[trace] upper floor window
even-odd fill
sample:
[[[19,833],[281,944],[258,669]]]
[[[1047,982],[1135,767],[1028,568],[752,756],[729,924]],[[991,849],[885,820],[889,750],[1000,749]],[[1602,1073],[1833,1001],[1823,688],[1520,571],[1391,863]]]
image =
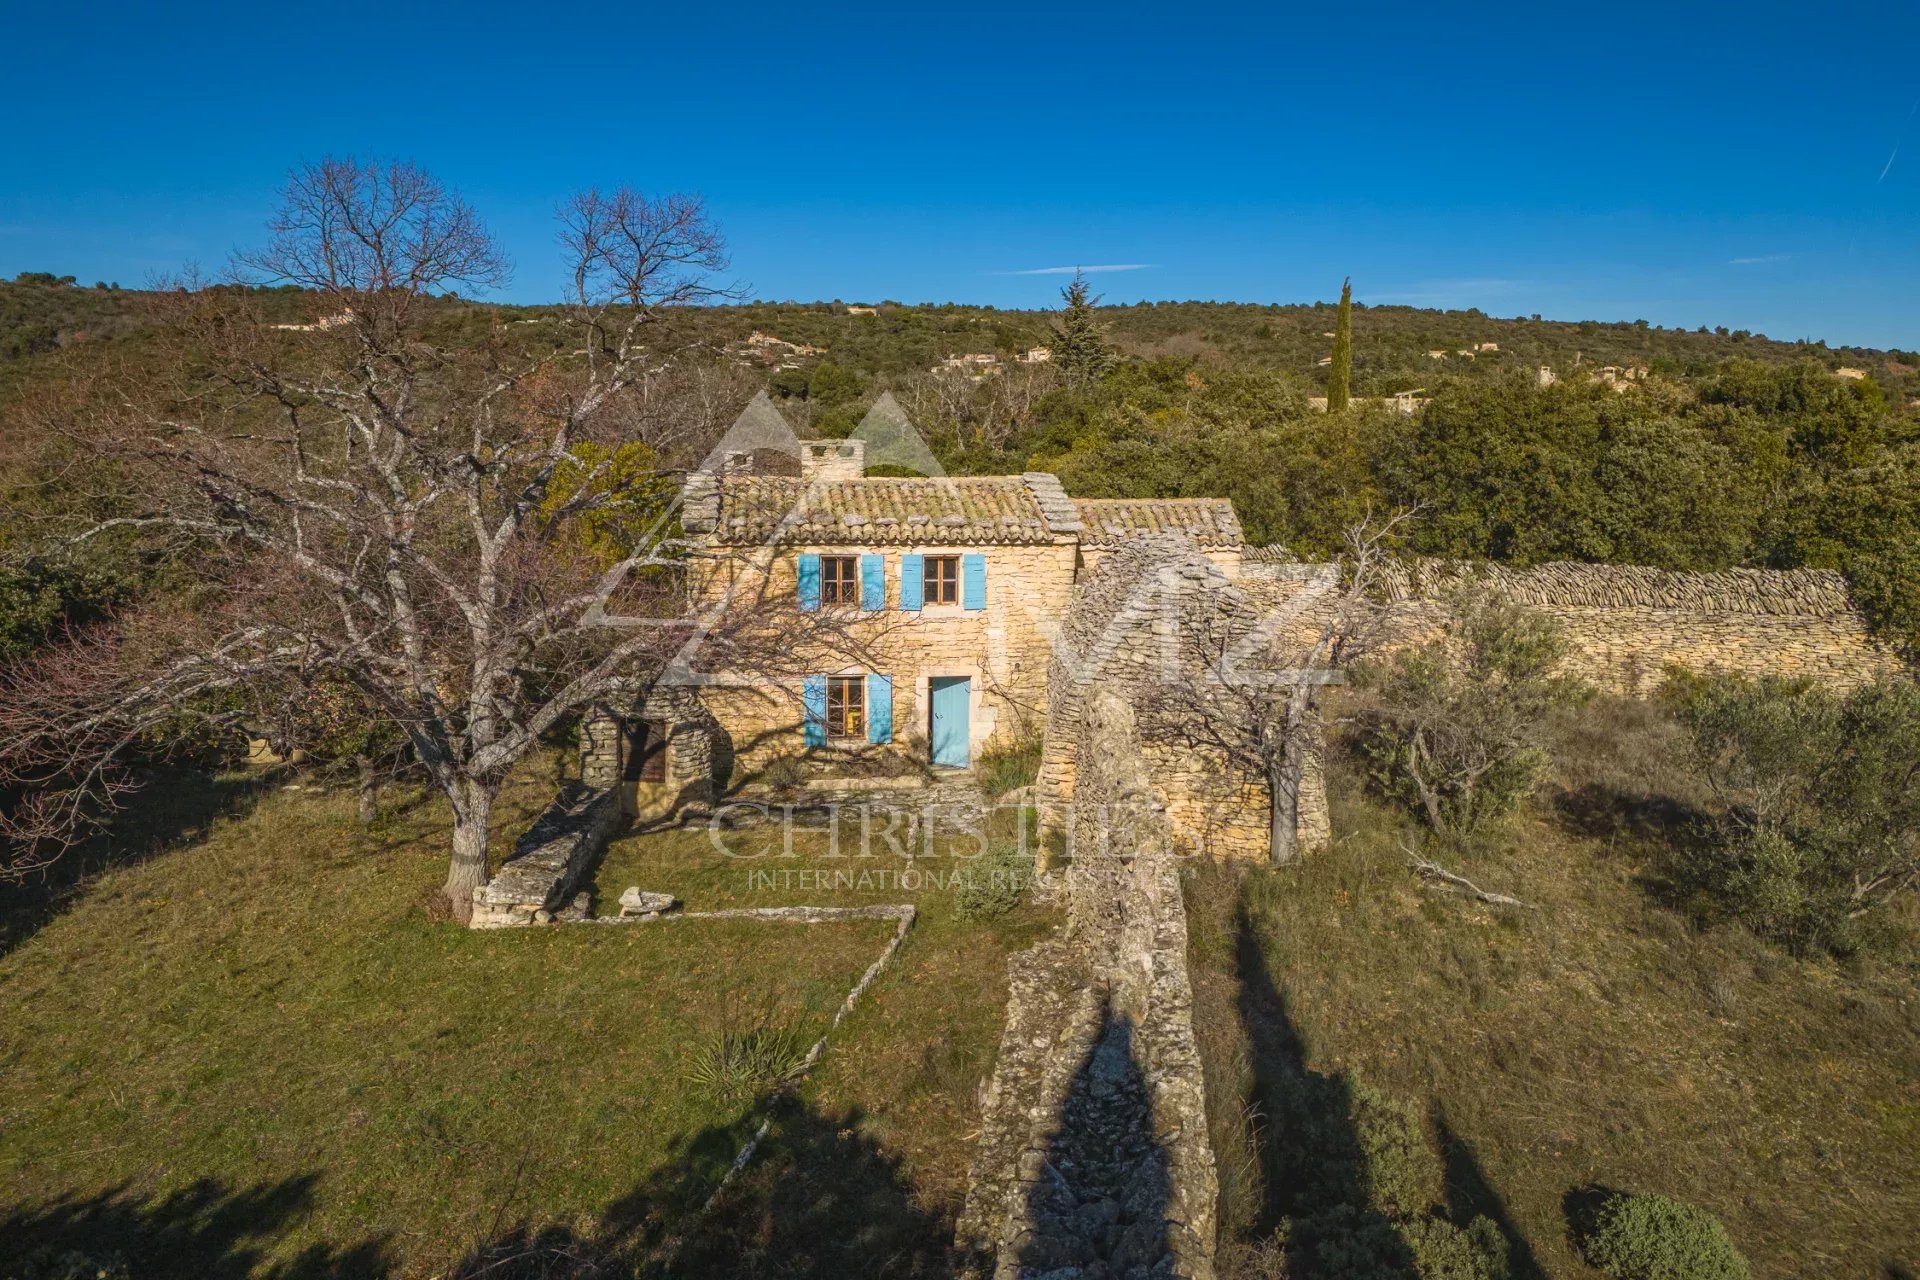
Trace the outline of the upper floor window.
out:
[[[830,737],[858,737],[864,735],[866,729],[865,680],[863,676],[829,677],[827,684],[826,729]]]
[[[960,603],[960,557],[952,555],[928,555],[923,560],[923,597],[925,605],[951,605]]]
[[[822,576],[821,602],[830,605],[857,605],[860,601],[860,591],[858,557],[851,555],[821,556]]]

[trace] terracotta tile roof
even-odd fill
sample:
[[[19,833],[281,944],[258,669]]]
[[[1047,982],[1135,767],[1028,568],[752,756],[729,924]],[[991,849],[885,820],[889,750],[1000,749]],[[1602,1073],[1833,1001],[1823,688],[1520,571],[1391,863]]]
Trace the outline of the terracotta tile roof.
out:
[[[1242,530],[1231,502],[1223,498],[1193,498],[1185,499],[1074,499],[1074,504],[1083,527],[1080,540],[1084,547],[1111,549],[1128,537],[1157,532],[1185,532],[1202,548],[1236,548],[1242,545]]]
[[[792,477],[720,475],[689,486],[682,520],[690,532],[712,532],[720,542],[902,545],[1042,544],[1078,530],[1067,509],[1028,477],[868,478],[811,482]]]

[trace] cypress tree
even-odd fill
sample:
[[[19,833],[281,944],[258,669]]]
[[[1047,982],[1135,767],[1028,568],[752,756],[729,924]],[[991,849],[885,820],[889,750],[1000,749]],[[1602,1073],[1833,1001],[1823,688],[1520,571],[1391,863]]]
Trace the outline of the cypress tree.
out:
[[[1346,278],[1343,283],[1337,315],[1327,390],[1327,410],[1330,414],[1344,411],[1348,406],[1350,398],[1351,370],[1351,291],[1350,278]]]
[[[1089,386],[1098,381],[1113,365],[1115,357],[1095,317],[1096,298],[1092,296],[1083,274],[1077,271],[1072,281],[1062,292],[1065,309],[1053,332],[1054,360],[1069,382],[1078,387]]]

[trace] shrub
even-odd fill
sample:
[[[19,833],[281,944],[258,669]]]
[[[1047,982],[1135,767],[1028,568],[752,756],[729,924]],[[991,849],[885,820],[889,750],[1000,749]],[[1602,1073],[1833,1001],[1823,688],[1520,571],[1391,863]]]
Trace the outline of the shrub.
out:
[[[1664,695],[1690,733],[1695,763],[1726,807],[1702,844],[1675,852],[1670,867],[1677,885],[1700,906],[1732,916],[1756,932],[1799,952],[1852,953],[1868,942],[1881,909],[1920,882],[1920,797],[1910,780],[1920,774],[1920,685],[1905,677],[1886,679],[1840,696],[1799,681],[1678,675],[1671,677]]]
[[[1007,745],[994,746],[983,752],[978,761],[980,783],[988,796],[996,798],[1023,787],[1032,785],[1037,778],[1043,741],[1037,736],[1029,736]]]
[[[962,921],[985,922],[1001,918],[1019,907],[1034,870],[1031,854],[1023,854],[1017,846],[998,844],[959,868],[959,878],[953,889],[955,914]]]
[[[1657,1194],[1617,1195],[1602,1206],[1581,1248],[1590,1262],[1615,1280],[1747,1280],[1751,1272],[1745,1259],[1735,1248],[1719,1220],[1704,1211]]]
[[[810,1046],[803,1032],[796,1026],[784,1025],[743,1030],[726,1030],[699,1052],[688,1072],[688,1080],[721,1101],[735,1105],[751,1102],[780,1086],[803,1063]]]
[[[1465,1229],[1436,1215],[1425,1215],[1404,1223],[1402,1232],[1413,1255],[1415,1269],[1422,1280],[1507,1280],[1510,1273],[1507,1242],[1494,1222],[1485,1216],[1475,1217]]]
[[[1578,681],[1552,674],[1564,648],[1551,620],[1485,593],[1456,594],[1444,636],[1357,669],[1358,682],[1371,693],[1371,705],[1361,723],[1358,745],[1376,788],[1407,805],[1438,832],[1470,833],[1491,817],[1510,811],[1533,792],[1552,761],[1544,745],[1547,718],[1556,708],[1578,702],[1587,692]]]
[[[761,773],[761,780],[768,788],[778,791],[794,790],[801,787],[808,781],[809,771],[806,762],[797,756],[786,755],[775,758],[765,766]]]

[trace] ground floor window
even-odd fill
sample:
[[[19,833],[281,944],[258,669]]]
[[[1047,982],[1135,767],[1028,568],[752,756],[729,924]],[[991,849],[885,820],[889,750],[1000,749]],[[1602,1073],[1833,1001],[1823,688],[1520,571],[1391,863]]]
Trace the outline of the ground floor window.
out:
[[[826,725],[828,734],[835,737],[856,737],[864,734],[866,725],[865,680],[862,676],[837,676],[828,678],[827,687]]]

